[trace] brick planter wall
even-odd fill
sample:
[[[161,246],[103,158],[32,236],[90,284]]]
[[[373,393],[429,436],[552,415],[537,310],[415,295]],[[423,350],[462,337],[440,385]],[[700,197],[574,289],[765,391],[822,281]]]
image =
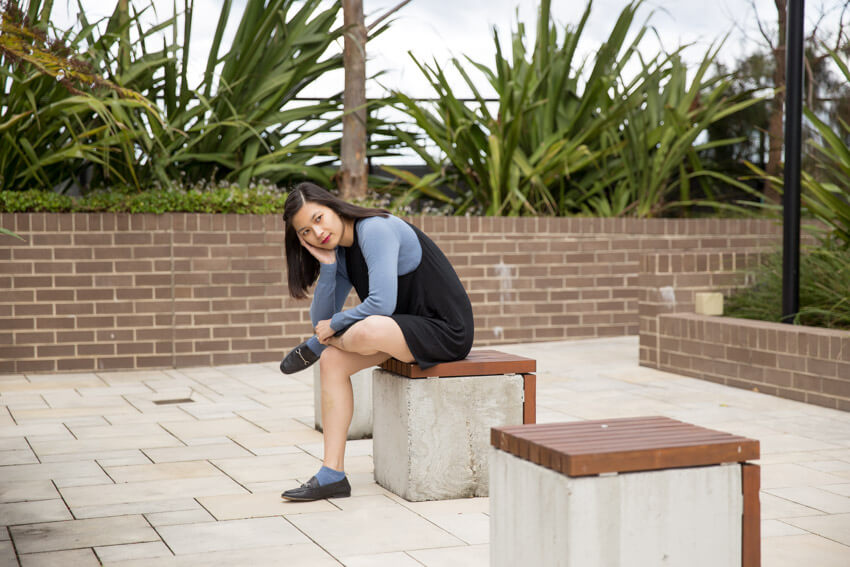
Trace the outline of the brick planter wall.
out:
[[[35,372],[168,367],[274,361],[311,333],[307,302],[288,298],[283,257],[283,226],[280,217],[190,214],[142,215],[110,214],[32,214],[0,214],[0,225],[24,236],[24,242],[0,234],[0,372]],[[638,312],[640,256],[649,252],[732,250],[760,250],[779,245],[780,229],[769,221],[737,220],[664,220],[549,218],[426,217],[411,219],[437,242],[453,263],[474,303],[477,345],[638,334]]]
[[[656,367],[659,359],[659,346],[658,333],[660,316],[673,313],[690,313],[694,312],[695,296],[697,292],[711,291],[727,293],[745,283],[745,270],[754,266],[759,262],[762,253],[771,248],[749,248],[751,249],[717,251],[703,250],[682,252],[672,251],[645,254],[640,259],[640,271],[637,279],[639,310],[639,360],[642,365]]]
[[[659,369],[737,387],[749,389],[832,408],[850,411],[850,332],[731,318],[703,316],[690,313],[663,314],[659,318],[659,361],[653,366]]]

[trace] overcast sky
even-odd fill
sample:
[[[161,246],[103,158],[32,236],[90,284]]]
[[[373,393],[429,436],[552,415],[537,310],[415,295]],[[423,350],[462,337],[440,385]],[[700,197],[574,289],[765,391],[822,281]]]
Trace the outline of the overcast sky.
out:
[[[433,95],[406,53],[411,50],[420,60],[446,62],[453,56],[467,55],[477,61],[491,64],[494,53],[492,30],[495,25],[504,41],[508,40],[518,15],[526,24],[527,32],[533,35],[538,4],[537,0],[414,0],[395,15],[395,20],[388,31],[368,44],[367,71],[370,75],[380,70],[387,71],[378,84],[369,84],[369,96],[382,95],[382,85],[415,96]],[[686,60],[696,61],[704,54],[710,43],[729,33],[721,58],[729,63],[755,47],[745,36],[757,39],[756,17],[750,0],[715,0],[709,3],[690,0],[649,0],[644,4],[638,18],[641,23],[648,17],[668,51],[682,44],[696,44],[686,52]],[[197,81],[201,75],[220,11],[221,0],[196,0],[189,76]],[[621,10],[628,4],[627,0],[596,0],[580,48],[587,54],[607,38]],[[582,0],[552,0],[553,17],[559,24],[576,24],[586,5]],[[81,0],[90,20],[109,15],[115,6],[115,0]],[[54,22],[61,27],[73,23],[77,2],[59,0],[54,8]],[[327,76],[310,90],[310,95],[318,96],[342,90],[342,74]],[[363,0],[368,23],[397,4],[400,0]],[[774,0],[751,0],[762,20],[775,28],[776,14]],[[842,4],[841,0],[809,0],[806,9],[810,28],[812,17],[818,12]],[[245,0],[235,0],[225,38],[226,43],[235,31]],[[174,0],[153,0],[161,20],[171,15]],[[647,52],[657,52],[656,39],[648,38],[645,42]],[[137,7],[145,6],[144,0],[132,0]],[[178,9],[183,5],[182,0],[177,0]]]

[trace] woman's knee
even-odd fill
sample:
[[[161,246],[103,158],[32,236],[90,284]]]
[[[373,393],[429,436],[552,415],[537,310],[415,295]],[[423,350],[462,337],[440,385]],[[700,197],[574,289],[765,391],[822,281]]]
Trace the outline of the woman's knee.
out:
[[[344,362],[344,352],[333,346],[328,346],[321,354],[319,360],[320,376],[324,378],[330,371],[341,368]]]
[[[346,342],[358,348],[358,350],[375,350],[375,345],[379,343],[386,334],[387,328],[387,323],[392,321],[389,317],[373,315],[367,317],[351,326],[349,330],[342,336],[349,335]]]

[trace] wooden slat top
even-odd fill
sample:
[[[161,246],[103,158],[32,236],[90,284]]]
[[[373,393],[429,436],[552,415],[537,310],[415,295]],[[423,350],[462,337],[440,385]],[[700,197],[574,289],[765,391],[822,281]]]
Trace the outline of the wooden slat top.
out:
[[[473,376],[531,373],[536,372],[536,360],[492,350],[483,349],[481,350],[474,350],[463,360],[438,364],[425,370],[415,363],[407,363],[391,358],[379,366],[385,370],[410,378]]]
[[[742,462],[759,458],[759,441],[701,427],[665,417],[638,417],[577,422],[498,427],[491,430],[491,442],[494,447],[569,476],[583,476],[604,473],[656,470],[670,468],[700,466],[731,462]]]

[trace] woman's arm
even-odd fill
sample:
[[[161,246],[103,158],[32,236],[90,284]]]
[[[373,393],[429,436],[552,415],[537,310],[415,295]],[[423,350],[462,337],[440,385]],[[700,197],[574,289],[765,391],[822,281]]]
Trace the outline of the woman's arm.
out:
[[[330,327],[336,331],[346,328],[355,322],[371,315],[390,315],[396,310],[400,240],[399,235],[390,223],[381,218],[374,219],[365,219],[359,223],[358,241],[368,268],[369,280],[369,293],[360,305],[348,310],[337,312],[331,319]]]
[[[311,320],[314,327],[322,320],[330,319],[336,313],[340,311],[351,289],[352,285],[342,270],[338,270],[338,263],[332,264],[320,264],[320,274],[313,295],[310,311]]]

